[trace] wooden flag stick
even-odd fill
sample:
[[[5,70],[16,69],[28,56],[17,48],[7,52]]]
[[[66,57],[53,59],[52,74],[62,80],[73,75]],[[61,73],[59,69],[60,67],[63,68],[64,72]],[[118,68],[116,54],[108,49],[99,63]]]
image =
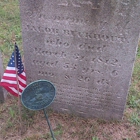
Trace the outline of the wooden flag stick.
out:
[[[19,95],[20,91],[19,93],[19,87],[18,74],[18,70],[17,61],[16,48],[16,44],[15,42],[14,51],[15,61],[16,75],[17,85],[18,99],[18,108],[19,114],[20,128],[20,133],[22,136],[22,120],[21,117],[22,119],[21,114],[21,107],[20,94]]]

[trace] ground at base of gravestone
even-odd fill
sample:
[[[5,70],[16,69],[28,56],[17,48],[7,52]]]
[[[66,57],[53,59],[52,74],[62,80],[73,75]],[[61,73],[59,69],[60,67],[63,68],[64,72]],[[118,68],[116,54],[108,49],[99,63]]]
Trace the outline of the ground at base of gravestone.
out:
[[[86,119],[74,116],[74,115],[63,114],[54,112],[52,110],[48,109],[48,115],[56,140],[140,140],[140,127],[139,123],[137,124],[132,123],[132,119],[130,122],[130,117],[133,111],[132,109],[127,108],[125,111],[123,119],[119,122],[109,122],[97,119]],[[18,99],[14,97],[8,96],[8,97],[4,103],[0,105],[0,140],[51,140],[50,130],[49,129],[43,111],[31,111],[27,109],[25,109],[21,104],[20,108],[21,110],[21,114],[20,116],[19,114],[19,107]],[[21,115],[21,120],[23,121],[20,121],[20,117]]]

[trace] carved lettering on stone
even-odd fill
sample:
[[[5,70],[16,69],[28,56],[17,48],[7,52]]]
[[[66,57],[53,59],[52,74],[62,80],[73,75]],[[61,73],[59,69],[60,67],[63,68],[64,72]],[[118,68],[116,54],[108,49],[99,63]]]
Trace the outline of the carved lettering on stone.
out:
[[[53,109],[61,112],[73,113],[85,117],[96,117],[109,120],[112,119],[121,119],[123,115],[124,110],[134,63],[138,42],[140,27],[140,1],[124,0],[61,0],[39,0],[41,1],[33,0],[20,0],[20,4],[22,24],[22,31],[26,71],[28,83],[40,79],[45,79],[54,83],[57,90],[56,98],[52,106]]]
[[[61,0],[58,5],[65,6],[70,6],[71,5],[75,7],[80,7],[85,5],[89,5],[87,6],[91,7],[91,9],[95,9],[99,8],[99,4],[101,3],[97,2],[100,0]]]

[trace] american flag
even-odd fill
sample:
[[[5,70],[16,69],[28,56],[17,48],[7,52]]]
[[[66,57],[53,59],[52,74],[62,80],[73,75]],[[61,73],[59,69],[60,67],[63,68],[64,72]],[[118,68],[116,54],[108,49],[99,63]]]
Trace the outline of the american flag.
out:
[[[25,89],[26,85],[26,75],[24,69],[24,65],[23,67],[21,56],[17,45],[15,43],[15,50],[12,54],[9,62],[7,67],[6,68],[6,69],[0,83],[0,86],[2,86],[10,93],[15,96],[17,96],[21,95],[23,90]]]

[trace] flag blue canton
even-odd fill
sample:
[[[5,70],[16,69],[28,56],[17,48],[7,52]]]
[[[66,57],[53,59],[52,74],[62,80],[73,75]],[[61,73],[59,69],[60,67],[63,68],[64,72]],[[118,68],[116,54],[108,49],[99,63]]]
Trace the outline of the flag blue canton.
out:
[[[21,56],[19,50],[17,46],[15,46],[16,50],[15,48],[15,52],[12,53],[10,60],[8,64],[9,67],[16,67],[17,69],[17,71],[18,75],[22,73],[24,70],[24,65],[23,67]],[[15,57],[15,55],[16,56],[16,60]],[[15,54],[16,52],[16,55]],[[16,64],[15,62],[16,61]]]

